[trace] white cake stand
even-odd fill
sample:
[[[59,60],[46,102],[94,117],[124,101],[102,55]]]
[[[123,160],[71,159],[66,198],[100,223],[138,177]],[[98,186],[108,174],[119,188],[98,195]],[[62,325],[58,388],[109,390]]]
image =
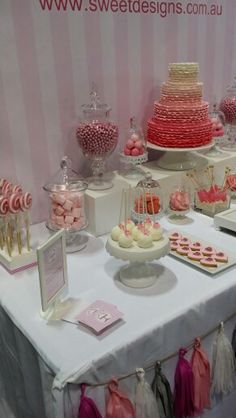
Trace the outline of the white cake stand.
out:
[[[148,148],[164,152],[164,155],[159,158],[157,162],[158,166],[165,169],[179,171],[187,170],[192,169],[196,166],[196,155],[194,155],[194,152],[197,151],[207,150],[214,146],[214,142],[200,147],[190,148],[169,148],[158,146],[148,142],[147,145]]]
[[[147,249],[143,249],[137,246],[135,242],[133,243],[132,247],[126,249],[119,246],[118,242],[113,241],[109,236],[106,245],[106,249],[108,253],[118,259],[125,261],[129,261],[129,265],[121,268],[119,272],[120,279],[122,283],[129,287],[136,288],[143,288],[151,286],[157,279],[157,273],[155,268],[156,267],[149,263],[147,263],[153,260],[159,259],[169,253],[170,249],[170,243],[168,238],[164,237],[158,241],[154,241],[152,247]]]

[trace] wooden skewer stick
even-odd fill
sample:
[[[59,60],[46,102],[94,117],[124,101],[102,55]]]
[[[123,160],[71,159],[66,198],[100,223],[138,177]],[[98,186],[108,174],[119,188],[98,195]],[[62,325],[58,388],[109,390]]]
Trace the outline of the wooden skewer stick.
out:
[[[21,256],[22,251],[22,247],[21,230],[20,220],[19,216],[16,215],[16,234],[17,240],[18,252]],[[28,249],[28,245],[29,243],[27,238],[27,248],[29,252],[30,250]]]
[[[124,193],[124,189],[122,189],[121,201],[120,206],[119,221],[119,226],[122,222],[122,211],[123,207]]]
[[[7,248],[8,254],[11,258],[11,253],[12,255],[11,250],[10,241],[9,232],[8,223],[8,219],[6,219],[5,222],[6,222],[5,225],[5,236]]]
[[[224,176],[221,188],[224,189],[226,185],[227,178],[231,170],[228,166],[227,168],[226,166]]]
[[[24,216],[26,231],[26,235],[27,249],[29,253],[30,251],[30,238],[29,223],[28,213],[23,214],[26,216]]]
[[[151,191],[151,201],[152,213],[154,217],[154,208],[153,198],[153,194]],[[154,218],[152,219],[156,220]]]
[[[127,221],[127,192],[125,189],[124,194],[124,219],[125,233],[127,229],[127,227],[126,229]]]
[[[209,165],[205,170],[205,172],[208,178],[209,184],[209,188],[211,184],[211,178],[209,170]]]
[[[200,187],[198,183],[196,183],[196,181],[192,174],[193,173],[187,173],[186,175],[191,181],[195,188],[199,188]]]

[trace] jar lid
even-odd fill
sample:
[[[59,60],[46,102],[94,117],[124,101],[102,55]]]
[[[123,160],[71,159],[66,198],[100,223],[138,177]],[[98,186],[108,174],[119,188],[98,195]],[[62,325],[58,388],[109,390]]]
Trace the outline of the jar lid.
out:
[[[88,185],[84,180],[82,176],[81,176],[71,168],[71,160],[65,155],[60,162],[60,168],[55,174],[49,182],[49,183],[43,186],[44,190],[52,192],[71,191],[83,191],[87,189]]]
[[[145,173],[145,179],[139,181],[136,187],[147,188],[149,189],[154,188],[160,188],[160,185],[158,181],[153,179],[152,178],[152,174],[150,172],[146,172],[148,173]]]
[[[108,113],[111,109],[107,104],[103,103],[101,103],[100,98],[98,94],[97,89],[94,83],[93,83],[92,87],[92,91],[90,93],[90,103],[82,105],[83,111],[85,113]]]

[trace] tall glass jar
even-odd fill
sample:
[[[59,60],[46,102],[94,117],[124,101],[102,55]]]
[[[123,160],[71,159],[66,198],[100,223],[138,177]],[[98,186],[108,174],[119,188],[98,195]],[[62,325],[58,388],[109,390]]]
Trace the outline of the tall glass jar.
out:
[[[111,108],[106,104],[101,103],[95,87],[94,86],[90,95],[91,102],[82,106],[83,112],[83,116],[77,128],[76,135],[79,145],[85,157],[91,161],[91,165],[93,176],[89,182],[89,189],[94,190],[103,190],[113,187],[112,182],[105,179],[104,178],[105,161],[115,149],[118,141],[118,128],[116,124],[109,120]]]
[[[221,148],[225,149],[236,150],[236,78],[235,76],[233,84],[229,87],[227,89],[227,93],[225,97],[221,100],[219,108],[223,113],[225,117],[226,125],[227,123],[226,135],[226,139],[223,147]]]
[[[84,247],[84,239],[78,234],[81,230],[85,229],[88,223],[86,218],[84,193],[88,184],[71,169],[71,162],[67,157],[63,157],[60,164],[60,169],[48,183],[42,188],[47,192],[49,207],[49,216],[46,225],[52,231],[58,231],[56,230],[64,229],[66,237],[66,243],[67,251],[71,252],[79,250]]]

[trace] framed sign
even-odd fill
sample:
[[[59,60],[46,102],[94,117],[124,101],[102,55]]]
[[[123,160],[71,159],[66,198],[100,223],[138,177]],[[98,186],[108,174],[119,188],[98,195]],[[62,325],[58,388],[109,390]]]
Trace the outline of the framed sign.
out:
[[[42,313],[46,313],[59,299],[68,287],[67,267],[66,258],[66,251],[64,231],[60,230],[51,237],[41,246],[37,250],[38,268],[39,272],[40,288],[41,295]]]

